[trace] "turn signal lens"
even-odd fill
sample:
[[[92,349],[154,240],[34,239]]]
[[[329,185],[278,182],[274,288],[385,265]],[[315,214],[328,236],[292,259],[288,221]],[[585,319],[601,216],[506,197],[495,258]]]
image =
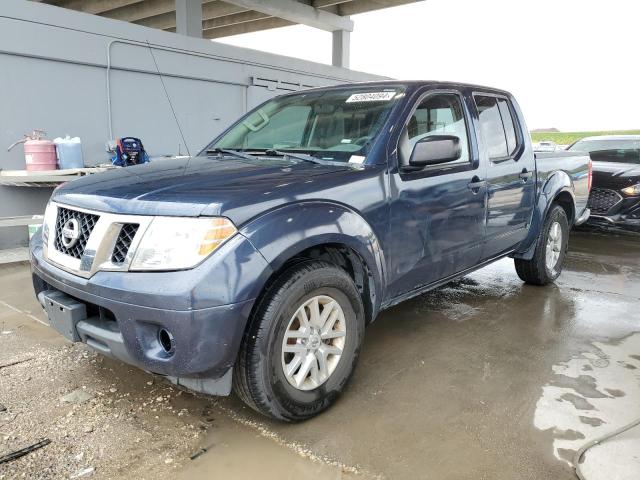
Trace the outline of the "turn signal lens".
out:
[[[206,233],[199,248],[198,254],[202,256],[208,255],[221,245],[221,243],[235,234],[237,230],[233,224],[226,218],[217,218],[211,221],[211,225],[209,229]]]
[[[621,190],[625,195],[635,196],[636,195],[640,195],[640,184],[636,184],[625,188]]]

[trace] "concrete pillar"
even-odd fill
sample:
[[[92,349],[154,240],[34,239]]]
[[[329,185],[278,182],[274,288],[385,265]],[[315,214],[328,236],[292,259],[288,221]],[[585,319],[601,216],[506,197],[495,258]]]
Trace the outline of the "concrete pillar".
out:
[[[350,32],[345,30],[337,30],[332,32],[332,65],[349,69],[350,57]]]
[[[176,10],[176,33],[194,37],[202,38],[202,0],[175,0]]]

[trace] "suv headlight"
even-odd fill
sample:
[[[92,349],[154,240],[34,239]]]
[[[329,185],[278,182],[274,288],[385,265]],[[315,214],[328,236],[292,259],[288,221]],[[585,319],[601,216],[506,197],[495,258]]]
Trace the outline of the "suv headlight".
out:
[[[639,195],[640,195],[640,184],[636,184],[625,188],[621,190],[624,194],[632,196]]]
[[[152,221],[143,236],[137,248],[129,270],[141,271],[148,270],[176,270],[192,268],[201,262],[227,240],[234,236],[238,231],[230,220],[221,217],[209,218],[156,217]]]

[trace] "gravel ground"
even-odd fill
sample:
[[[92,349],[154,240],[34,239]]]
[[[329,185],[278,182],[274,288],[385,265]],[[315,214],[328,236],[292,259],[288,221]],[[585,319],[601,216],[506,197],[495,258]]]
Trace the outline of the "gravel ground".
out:
[[[193,394],[166,383],[163,379],[98,354],[82,343],[71,344],[47,325],[46,318],[33,294],[28,264],[0,265],[0,457],[46,438],[51,443],[16,460],[0,465],[0,479],[156,479],[161,475],[188,480],[216,478],[235,480],[258,477],[264,480],[282,480],[289,477],[298,480],[334,480],[372,477],[354,467],[345,465],[326,455],[316,455],[304,442],[292,441],[273,432],[262,417],[257,417],[235,398],[219,398]]]
[[[157,478],[157,474],[169,472],[180,467],[196,449],[201,437],[214,422],[202,400],[179,390],[149,375],[134,370],[93,353],[83,345],[24,344],[28,341],[21,333],[21,327],[13,322],[0,322],[0,366],[23,360],[24,362],[0,368],[0,401],[7,409],[0,414],[0,455],[32,444],[43,438],[51,439],[50,444],[15,461],[0,465],[0,479],[19,478],[125,478]]]

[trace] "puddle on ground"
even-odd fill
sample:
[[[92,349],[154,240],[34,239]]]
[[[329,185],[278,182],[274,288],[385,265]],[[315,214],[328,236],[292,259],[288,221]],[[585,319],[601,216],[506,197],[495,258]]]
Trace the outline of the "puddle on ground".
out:
[[[221,408],[220,415],[213,415],[209,420],[207,438],[202,442],[201,449],[194,453],[194,457],[175,478],[179,480],[201,480],[215,478],[230,480],[258,479],[265,480],[340,480],[373,479],[378,478],[363,472],[358,472],[355,468],[329,462],[321,458],[316,458],[309,450],[297,445],[282,445],[277,435],[250,421],[244,422],[231,411]],[[237,417],[236,421],[229,417]]]
[[[548,384],[543,387],[543,393],[536,406],[534,424],[539,430],[551,430],[554,436],[553,453],[557,458],[571,464],[576,451],[586,443],[632,422],[640,416],[640,331],[617,341],[608,343],[593,342],[593,348],[553,367],[553,375]]]

